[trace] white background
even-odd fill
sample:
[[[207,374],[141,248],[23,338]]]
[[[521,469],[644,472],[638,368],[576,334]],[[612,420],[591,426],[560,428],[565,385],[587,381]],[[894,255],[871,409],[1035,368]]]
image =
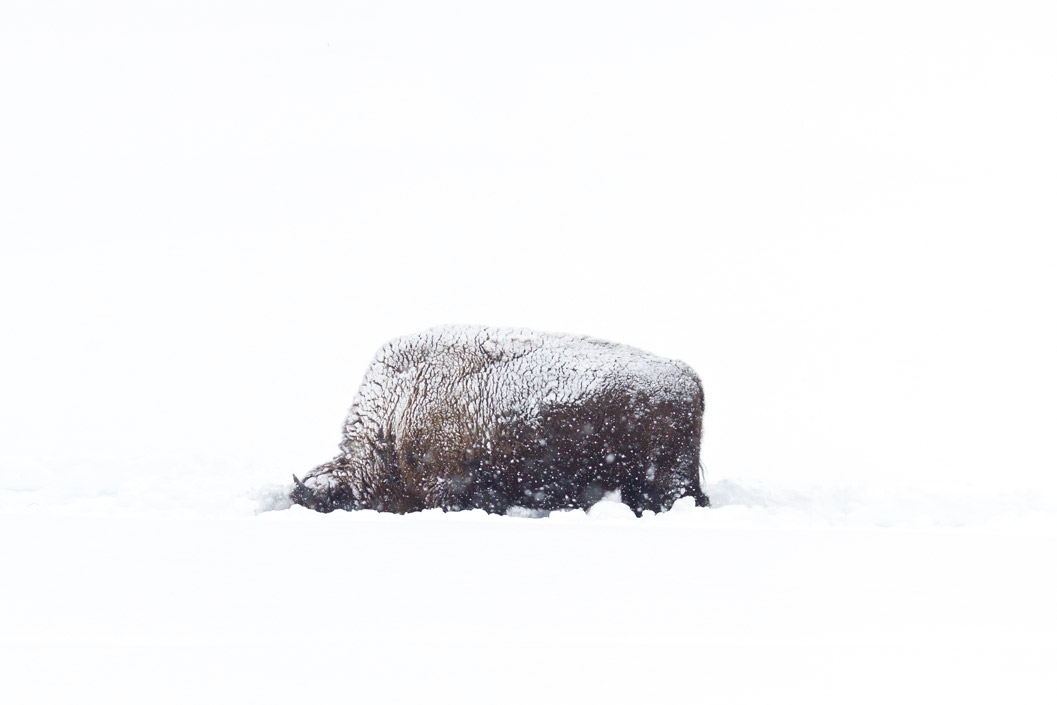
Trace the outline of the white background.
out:
[[[1049,3],[542,2],[6,3],[0,17],[2,323],[4,455],[186,451],[285,461],[299,470],[329,457],[350,398],[373,351],[389,338],[442,323],[485,323],[593,334],[686,360],[702,374],[708,398],[706,460],[711,476],[858,481],[1052,483],[1056,331],[1052,323],[1057,145],[1057,25]]]
[[[879,492],[943,498],[1015,493],[1029,504],[1053,494],[1057,339],[1053,317],[1057,178],[1057,15],[1048,2],[549,2],[7,2],[0,16],[0,510],[35,513],[219,512],[332,456],[346,409],[374,350],[389,338],[443,323],[483,323],[592,334],[685,360],[701,373],[707,401],[703,454],[710,484],[728,492]],[[796,624],[772,634],[770,644],[796,643]]]
[[[676,3],[666,2],[233,3],[6,3],[0,17],[2,323],[4,455],[189,451],[285,461],[301,469],[330,456],[344,411],[374,350],[391,337],[442,323],[486,323],[593,334],[686,360],[701,372],[708,397],[706,459],[711,475],[803,479],[1052,483],[1056,344],[1052,320],[1057,139],[1055,17],[1048,3]]]

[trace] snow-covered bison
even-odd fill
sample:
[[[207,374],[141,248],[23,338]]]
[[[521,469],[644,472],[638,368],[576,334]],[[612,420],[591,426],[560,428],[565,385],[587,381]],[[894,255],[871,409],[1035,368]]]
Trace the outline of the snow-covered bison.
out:
[[[679,498],[691,495],[700,507],[708,504],[698,469],[704,398],[699,378],[688,365],[626,346],[586,337],[515,329],[445,326],[393,340],[380,349],[367,372],[347,416],[339,456],[295,481],[291,501],[319,511],[366,509],[402,513],[432,508],[455,510],[479,508],[502,514],[515,507],[540,510],[589,507],[607,493],[618,489],[622,500],[640,516],[644,510],[665,511]]]

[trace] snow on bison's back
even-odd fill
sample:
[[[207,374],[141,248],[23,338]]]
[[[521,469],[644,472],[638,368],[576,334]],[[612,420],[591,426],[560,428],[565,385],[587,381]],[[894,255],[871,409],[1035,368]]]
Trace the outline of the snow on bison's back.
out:
[[[700,380],[689,366],[626,346],[580,336],[484,327],[440,327],[392,341],[380,349],[368,370],[347,416],[339,456],[296,480],[290,496],[294,502],[321,511],[364,508],[400,513],[430,508],[459,509],[479,508],[502,513],[513,507],[547,510],[588,506],[615,489],[635,512],[666,510],[679,497],[692,496],[701,507],[709,503],[700,483],[699,457],[704,401]]]

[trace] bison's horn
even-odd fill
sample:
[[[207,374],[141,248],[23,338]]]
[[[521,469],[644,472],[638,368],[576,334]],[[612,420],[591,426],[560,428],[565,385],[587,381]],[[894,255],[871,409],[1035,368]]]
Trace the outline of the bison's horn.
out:
[[[294,474],[292,476],[296,486],[290,494],[290,498],[296,503],[313,509],[315,504],[312,491]]]

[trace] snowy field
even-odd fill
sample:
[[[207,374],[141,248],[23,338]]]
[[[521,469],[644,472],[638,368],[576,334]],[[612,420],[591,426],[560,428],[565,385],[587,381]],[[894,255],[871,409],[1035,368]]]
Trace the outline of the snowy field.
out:
[[[468,2],[43,1],[0,4],[0,698],[6,703],[383,701],[644,702],[1057,702],[1057,595],[1056,301],[1057,16],[1048,2]],[[375,350],[388,339],[444,323],[477,323],[596,335],[686,361],[701,375],[707,399],[702,453],[712,505],[638,519],[615,501],[535,519],[470,512],[397,516],[284,508],[284,484],[335,454],[345,412]]]
[[[723,481],[714,487],[715,508],[700,510],[684,499],[667,514],[637,520],[624,505],[610,502],[537,520],[491,516],[479,512],[398,516],[361,512],[321,515],[301,508],[257,514],[245,497],[211,510],[187,497],[169,507],[118,508],[114,495],[96,502],[53,503],[2,512],[5,557],[3,654],[5,686],[18,702],[185,702],[192,699],[235,702],[289,702],[307,697],[469,701],[674,700],[853,702],[1050,702],[1057,620],[1053,563],[1057,533],[1052,511],[1031,511],[1011,500],[999,513],[992,503],[963,504],[922,496],[909,508],[899,498],[806,492],[799,498],[754,494]]]

